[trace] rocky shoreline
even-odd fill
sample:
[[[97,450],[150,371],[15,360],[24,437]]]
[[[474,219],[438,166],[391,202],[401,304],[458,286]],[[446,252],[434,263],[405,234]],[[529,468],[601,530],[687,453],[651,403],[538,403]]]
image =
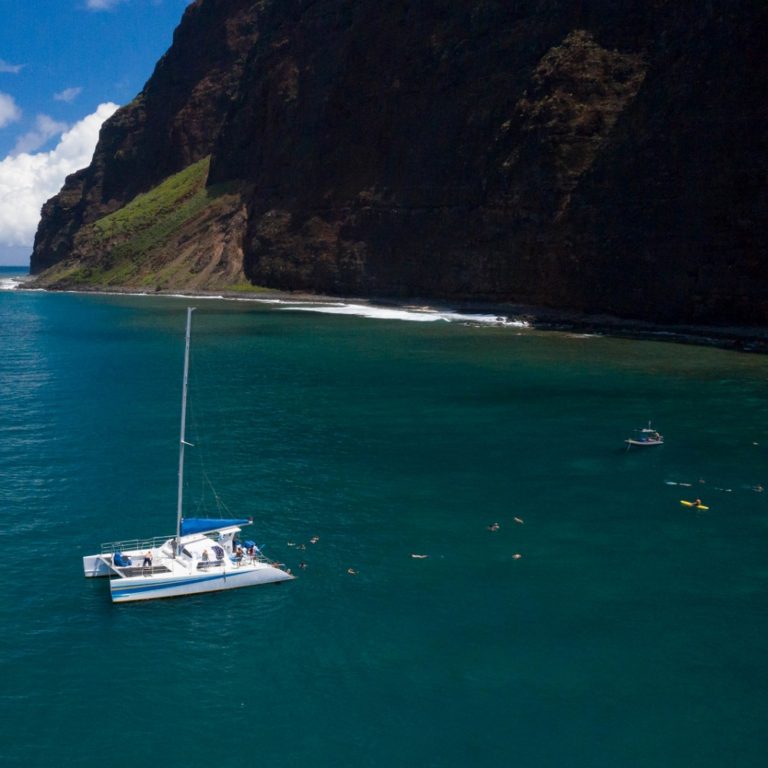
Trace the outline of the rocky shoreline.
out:
[[[129,295],[136,296],[193,297],[212,299],[262,302],[269,301],[356,304],[382,308],[421,311],[453,312],[482,315],[497,315],[501,324],[505,321],[522,321],[535,330],[590,334],[635,340],[649,340],[720,348],[735,351],[764,354],[768,353],[768,328],[756,326],[722,325],[682,325],[665,324],[601,314],[590,315],[573,311],[519,304],[494,303],[477,301],[444,303],[427,298],[405,300],[340,296],[266,289],[256,292],[189,290],[163,290],[143,292],[131,288],[109,287],[84,287],[77,289],[41,289],[59,292]],[[42,290],[31,286],[20,285],[16,290]]]

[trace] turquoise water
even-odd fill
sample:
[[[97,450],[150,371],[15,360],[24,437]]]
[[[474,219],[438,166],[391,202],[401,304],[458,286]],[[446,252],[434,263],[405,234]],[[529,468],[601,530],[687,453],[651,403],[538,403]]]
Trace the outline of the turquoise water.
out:
[[[192,509],[210,497],[206,475],[234,514],[255,515],[254,539],[301,575],[290,583],[184,599],[112,606],[105,581],[83,579],[80,559],[111,539],[168,534],[174,527],[184,299],[0,292],[0,478],[4,598],[0,604],[0,763],[11,766],[122,764],[206,765],[214,761],[321,766],[763,766],[766,746],[768,677],[765,660],[768,515],[768,471],[768,395],[765,357],[683,346],[575,336],[460,322],[421,323],[304,312],[278,305],[198,300],[193,329],[188,496]],[[650,419],[668,438],[662,448],[624,451],[623,438]],[[711,509],[705,513],[683,508],[678,500],[699,496]]]

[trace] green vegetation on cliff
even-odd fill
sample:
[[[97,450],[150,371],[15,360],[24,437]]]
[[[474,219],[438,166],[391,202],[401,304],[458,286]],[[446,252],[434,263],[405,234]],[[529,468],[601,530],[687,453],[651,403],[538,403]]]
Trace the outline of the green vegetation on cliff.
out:
[[[167,179],[149,192],[139,195],[124,207],[96,221],[90,228],[94,246],[121,241],[111,252],[112,258],[118,260],[124,257],[136,259],[153,250],[158,244],[166,242],[184,223],[193,217],[209,204],[212,196],[204,187],[211,158],[207,157]]]
[[[206,157],[165,180],[148,192],[138,195],[126,205],[85,227],[78,233],[71,258],[49,269],[41,276],[40,283],[52,287],[82,286],[87,287],[161,289],[168,287],[228,287],[232,284],[236,290],[246,282],[241,272],[241,259],[232,258],[232,248],[227,249],[219,240],[214,222],[231,217],[239,207],[239,184],[223,184],[206,187],[210,158]],[[186,256],[191,243],[208,255],[191,262]]]

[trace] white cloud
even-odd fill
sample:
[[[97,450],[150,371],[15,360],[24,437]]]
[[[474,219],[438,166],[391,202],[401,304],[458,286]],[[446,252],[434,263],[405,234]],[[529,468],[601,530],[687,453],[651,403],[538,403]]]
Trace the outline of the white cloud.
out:
[[[22,113],[16,104],[12,96],[6,93],[0,92],[0,128],[1,128],[16,120],[20,119]]]
[[[56,121],[44,114],[37,115],[34,129],[19,137],[14,148],[11,153],[12,156],[32,152],[46,144],[48,140],[57,135],[64,133],[69,127],[66,123]]]
[[[0,59],[0,73],[6,73],[17,74],[20,72],[24,65],[14,65],[4,61],[5,60]]]
[[[86,7],[91,10],[110,10],[125,0],[86,0]]]
[[[0,160],[0,245],[31,245],[39,221],[41,205],[60,190],[67,175],[87,166],[91,161],[102,123],[118,109],[118,105],[111,103],[100,104],[95,112],[85,117],[62,135],[56,147],[52,151],[33,154],[26,152]]]
[[[70,87],[54,94],[53,98],[58,101],[62,101],[68,103],[70,103],[76,99],[82,91],[82,87]]]

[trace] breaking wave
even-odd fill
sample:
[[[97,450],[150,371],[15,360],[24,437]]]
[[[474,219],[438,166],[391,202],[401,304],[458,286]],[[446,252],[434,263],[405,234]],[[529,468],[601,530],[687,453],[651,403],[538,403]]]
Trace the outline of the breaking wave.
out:
[[[528,328],[530,324],[523,320],[495,314],[481,314],[458,312],[447,310],[438,310],[426,307],[385,307],[362,304],[331,302],[293,302],[282,300],[265,300],[269,303],[281,304],[280,309],[290,311],[297,311],[356,316],[379,320],[396,320],[412,322],[456,322],[481,325],[506,326]]]
[[[25,278],[20,276],[13,276],[9,277],[0,277],[0,291],[7,291],[16,289],[25,282]]]
[[[166,293],[160,294],[152,292],[123,290],[118,292],[110,291],[88,291],[93,294],[107,295],[148,296],[194,300],[217,300],[249,302],[272,305],[278,310],[354,316],[377,320],[394,320],[425,323],[436,322],[459,323],[481,326],[500,326],[524,329],[532,327],[527,321],[513,316],[485,313],[460,312],[451,310],[436,309],[428,306],[413,306],[391,307],[335,301],[319,301],[279,298],[238,297],[227,294]],[[14,290],[20,287],[30,278],[26,275],[0,275],[0,290]],[[63,292],[80,293],[77,290]]]

